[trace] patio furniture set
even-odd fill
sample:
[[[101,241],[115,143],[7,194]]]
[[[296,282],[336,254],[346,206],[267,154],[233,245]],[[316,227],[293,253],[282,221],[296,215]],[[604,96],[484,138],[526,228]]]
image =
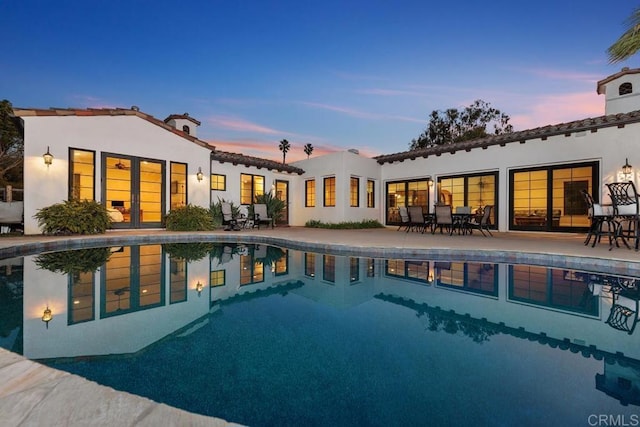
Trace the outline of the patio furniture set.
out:
[[[616,182],[606,184],[610,193],[611,204],[600,204],[595,201],[591,194],[583,190],[582,194],[587,204],[591,223],[584,244],[587,245],[591,242],[592,247],[599,243],[603,235],[607,236],[611,250],[614,244],[619,247],[619,240],[628,248],[633,244],[636,251],[639,249],[640,241],[639,227],[640,223],[640,207],[638,194],[635,185],[631,180],[627,182]]]
[[[424,233],[428,228],[433,235],[439,228],[441,235],[446,231],[449,235],[458,234],[463,235],[472,234],[473,230],[479,230],[483,236],[486,236],[485,231],[490,235],[493,236],[489,228],[491,225],[491,214],[493,207],[492,205],[486,205],[483,209],[473,213],[470,206],[457,207],[454,212],[454,208],[450,205],[436,204],[433,213],[424,214],[421,206],[399,206],[399,212],[402,223],[397,230],[403,229],[407,232],[412,231],[418,231]]]
[[[261,223],[265,223],[273,228],[274,228],[274,219],[268,215],[267,206],[266,204],[253,204],[253,216],[247,216],[243,214],[234,214],[231,203],[227,202],[222,202],[221,207],[223,218],[222,224],[225,226],[225,231],[237,231],[256,227],[259,229]]]

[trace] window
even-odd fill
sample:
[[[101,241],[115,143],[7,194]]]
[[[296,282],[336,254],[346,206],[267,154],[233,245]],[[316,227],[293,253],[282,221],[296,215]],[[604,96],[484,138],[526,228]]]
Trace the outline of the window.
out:
[[[588,208],[580,190],[585,190],[593,195],[597,201],[599,197],[598,186],[593,183],[599,182],[599,166],[597,162],[550,166],[510,171],[510,195],[509,224],[510,228],[522,230],[583,231],[589,227]]]
[[[95,285],[95,272],[77,272],[79,273],[69,274],[69,302],[68,325],[94,320],[94,313],[95,297],[94,293]]]
[[[273,263],[272,266],[272,270],[276,276],[284,275],[288,273],[288,250],[285,250],[285,254],[280,258]]]
[[[171,257],[169,258],[170,268],[170,304],[186,301],[187,299],[187,261],[183,258]]]
[[[333,283],[335,283],[336,265],[336,260],[335,256],[329,255],[323,255],[323,280]]]
[[[421,206],[424,213],[429,211],[429,181],[425,179],[419,180],[392,182],[388,182],[386,188],[387,205],[386,220],[388,224],[401,224],[398,206]]]
[[[264,176],[247,174],[241,174],[240,197],[240,203],[244,205],[249,205],[254,203],[256,196],[264,195],[265,189],[265,180]]]
[[[95,200],[95,152],[86,150],[70,149],[69,188],[69,200]]]
[[[466,206],[470,207],[472,213],[480,213],[486,204],[496,206],[498,186],[498,172],[492,172],[492,173],[450,176],[446,176],[438,178],[437,191],[439,203],[451,205],[454,210],[458,207]],[[493,225],[497,224],[497,208],[493,208],[490,220]]]
[[[315,194],[316,196],[315,189],[315,179],[310,179],[312,180],[306,180],[305,183],[305,207],[315,207],[315,198],[316,200]]]
[[[350,206],[353,207],[358,207],[359,205],[359,178],[355,177],[351,177],[350,180]]]
[[[304,267],[305,269],[305,276],[311,277],[315,277],[315,259],[316,257],[315,253],[305,253],[304,263],[305,263]]]
[[[223,269],[221,270],[215,270],[210,272],[210,286],[213,287],[224,286],[226,281],[225,276],[225,270]]]
[[[226,177],[225,175],[217,174],[211,174],[211,190],[224,191],[226,191]]]
[[[629,82],[624,82],[626,83],[622,83],[619,87],[619,95],[624,95],[633,93],[633,91],[632,84]]]
[[[371,180],[367,180],[367,207],[370,208],[375,208],[375,181]]]
[[[264,281],[264,267],[263,262],[256,259],[251,255],[240,255],[240,285],[242,286],[262,282]]]
[[[187,165],[184,163],[177,163],[171,162],[170,166],[171,182],[170,197],[171,209],[187,205],[187,193],[186,189],[187,181]]]
[[[360,273],[359,269],[360,265],[359,258],[355,257],[350,257],[350,283],[353,283],[359,281],[360,277],[359,275]]]
[[[184,125],[182,128],[183,132],[187,133],[185,134],[190,134],[190,129],[188,125]]]
[[[336,207],[336,177],[325,177],[324,180],[324,207]]]

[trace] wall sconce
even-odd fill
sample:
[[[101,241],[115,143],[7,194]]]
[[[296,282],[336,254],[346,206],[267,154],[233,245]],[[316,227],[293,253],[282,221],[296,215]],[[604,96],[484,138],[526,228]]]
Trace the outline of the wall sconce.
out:
[[[625,179],[629,179],[632,174],[633,170],[632,166],[629,164],[628,159],[628,158],[625,159],[625,163],[622,167],[622,172],[625,177]]]
[[[42,320],[46,325],[47,330],[49,322],[52,320],[52,313],[51,309],[47,305],[43,313]]]
[[[201,169],[201,167],[200,166],[196,175],[197,179],[199,182],[203,180],[203,173]]]
[[[49,146],[47,146],[47,150],[45,154],[43,154],[43,157],[45,165],[48,167],[51,165],[53,160],[53,156],[50,152]]]
[[[198,297],[200,297],[203,290],[204,286],[199,280],[196,285],[196,290],[198,294]]]
[[[434,185],[434,182],[431,176],[428,176],[426,180],[427,180],[428,186],[431,187]]]

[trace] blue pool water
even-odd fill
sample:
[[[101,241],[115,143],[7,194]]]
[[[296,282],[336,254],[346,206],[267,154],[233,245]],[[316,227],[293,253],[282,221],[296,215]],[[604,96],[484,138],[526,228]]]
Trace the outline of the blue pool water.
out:
[[[631,421],[640,414],[640,347],[636,330],[630,334],[608,324],[613,305],[631,299],[635,278],[624,278],[624,295],[611,287],[619,278],[536,266],[392,260],[328,256],[278,249],[272,257],[261,248],[241,247],[227,257],[218,254],[182,264],[163,250],[119,248],[94,274],[49,272],[31,256],[21,261],[24,278],[53,274],[60,276],[60,286],[50,282],[35,291],[24,286],[22,335],[5,346],[47,364],[103,384],[190,411],[250,425],[588,425],[602,416]],[[56,309],[47,329],[39,318],[31,319],[28,305],[47,292]],[[120,257],[134,260],[126,269],[133,272],[128,280],[122,281]],[[13,331],[6,316],[0,319],[0,331]],[[210,283],[200,292],[191,283],[205,279]],[[147,278],[153,276],[157,266],[159,283]],[[86,296],[92,295],[87,312]],[[91,284],[78,292],[84,281]],[[5,344],[12,334],[4,332]]]

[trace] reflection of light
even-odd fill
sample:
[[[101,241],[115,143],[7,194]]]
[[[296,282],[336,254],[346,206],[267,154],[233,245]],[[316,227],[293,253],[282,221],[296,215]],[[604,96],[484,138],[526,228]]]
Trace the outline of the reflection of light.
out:
[[[80,301],[78,300],[74,300],[73,303],[75,305],[80,304]]]
[[[199,281],[198,281],[196,285],[196,290],[198,294],[199,298],[201,295],[202,291],[204,287],[203,283]]]
[[[311,277],[316,277],[316,273],[311,273]]]
[[[143,289],[142,292],[143,294],[148,292],[148,290],[147,289]]]

